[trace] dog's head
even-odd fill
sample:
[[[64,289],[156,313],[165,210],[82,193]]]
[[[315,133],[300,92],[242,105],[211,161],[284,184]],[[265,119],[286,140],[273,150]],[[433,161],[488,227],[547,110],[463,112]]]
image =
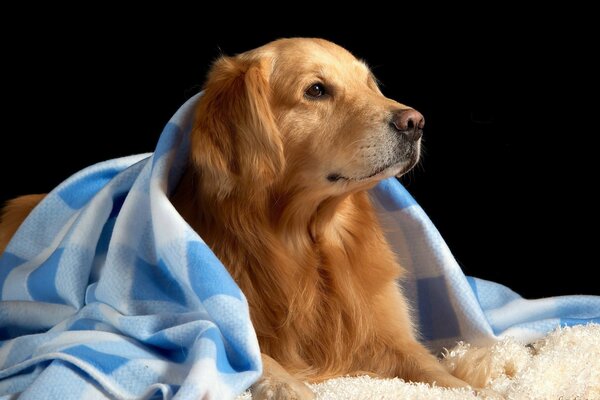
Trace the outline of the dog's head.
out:
[[[223,57],[216,61],[207,79],[204,94],[199,103],[192,141],[192,159],[203,176],[219,194],[225,196],[239,189],[247,195],[271,187],[278,182],[325,192],[331,195],[346,193],[367,187],[384,178],[401,175],[414,166],[418,160],[424,119],[420,113],[383,95],[368,67],[344,49],[328,41],[317,39],[282,39],[234,57]]]

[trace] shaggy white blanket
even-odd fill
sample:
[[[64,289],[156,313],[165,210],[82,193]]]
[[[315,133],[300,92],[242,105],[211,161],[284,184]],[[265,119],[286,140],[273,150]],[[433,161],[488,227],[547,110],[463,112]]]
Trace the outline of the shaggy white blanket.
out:
[[[485,387],[492,390],[509,400],[583,400],[600,399],[600,324],[589,324],[585,326],[559,328],[545,338],[530,345],[525,346],[510,339],[503,340],[486,350],[485,361],[491,369],[490,379]],[[407,383],[400,379],[376,379],[363,376],[332,379],[319,384],[310,385],[319,400],[366,400],[373,399],[456,400],[483,399],[487,397],[484,393],[478,395],[466,390],[438,388],[423,384]],[[474,351],[468,344],[461,343],[447,352],[444,362],[451,368],[456,367],[469,357],[473,357]],[[237,400],[249,400],[252,396],[247,392]]]

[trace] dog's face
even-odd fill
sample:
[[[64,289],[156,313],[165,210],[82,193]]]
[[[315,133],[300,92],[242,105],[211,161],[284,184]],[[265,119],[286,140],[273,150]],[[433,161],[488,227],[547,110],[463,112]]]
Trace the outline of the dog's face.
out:
[[[273,108],[284,143],[284,149],[291,168],[300,169],[311,181],[344,187],[365,181],[379,180],[383,178],[404,173],[417,162],[423,122],[421,117],[410,126],[398,127],[402,113],[409,108],[383,96],[372,73],[367,66],[341,47],[326,41],[296,40],[273,44],[275,57],[270,78],[273,97]]]
[[[418,161],[424,119],[419,113],[384,96],[367,66],[341,47],[323,40],[307,39],[283,39],[233,58],[223,58],[215,64],[207,82],[205,94],[200,103],[193,141],[193,156],[201,170],[210,169],[222,183],[220,191],[226,191],[226,185],[246,185],[267,186],[276,181],[284,181],[289,185],[300,185],[332,194],[352,191],[372,184],[384,178],[405,173]]]

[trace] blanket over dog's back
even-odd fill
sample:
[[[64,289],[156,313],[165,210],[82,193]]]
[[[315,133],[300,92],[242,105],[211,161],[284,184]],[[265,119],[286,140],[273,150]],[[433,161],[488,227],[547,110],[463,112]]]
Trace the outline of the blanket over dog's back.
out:
[[[172,398],[233,398],[257,380],[261,373],[260,352],[250,319],[246,299],[218,259],[176,211],[168,199],[187,162],[188,139],[198,94],[181,107],[164,129],[154,154],[127,157],[98,164],[75,174],[50,193],[25,221],[0,259],[0,396],[19,394],[24,398]],[[457,339],[482,344],[508,334],[530,342],[560,324],[600,322],[600,297],[574,296],[527,301],[501,285],[464,276],[430,219],[396,179],[389,179],[371,191],[371,196],[400,263],[410,272],[403,284],[406,295],[414,304],[423,338],[435,349],[452,345]]]

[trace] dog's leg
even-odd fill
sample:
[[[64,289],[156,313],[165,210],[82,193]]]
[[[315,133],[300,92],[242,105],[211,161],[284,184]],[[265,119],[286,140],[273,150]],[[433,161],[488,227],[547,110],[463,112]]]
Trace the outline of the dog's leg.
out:
[[[316,398],[310,388],[287,372],[282,366],[269,356],[262,354],[263,368],[263,374],[259,381],[251,387],[251,391],[253,400],[275,400],[279,399],[286,400],[310,400]]]
[[[394,351],[396,359],[396,375],[406,380],[417,382],[423,382],[439,386],[451,388],[469,387],[468,383],[454,376],[421,344],[416,341],[411,341],[405,342]]]
[[[373,360],[365,360],[366,366],[378,374],[385,377],[392,377],[396,376],[405,380],[416,382],[423,382],[445,387],[469,387],[468,383],[452,375],[425,346],[420,343],[417,339],[406,299],[395,284],[389,286],[381,297],[381,303],[374,305],[376,324],[379,328],[374,350],[376,355]]]
[[[33,209],[46,195],[44,194],[38,194],[34,195],[27,195],[16,198],[7,202],[0,217],[0,255],[3,253],[8,243],[21,224]]]

